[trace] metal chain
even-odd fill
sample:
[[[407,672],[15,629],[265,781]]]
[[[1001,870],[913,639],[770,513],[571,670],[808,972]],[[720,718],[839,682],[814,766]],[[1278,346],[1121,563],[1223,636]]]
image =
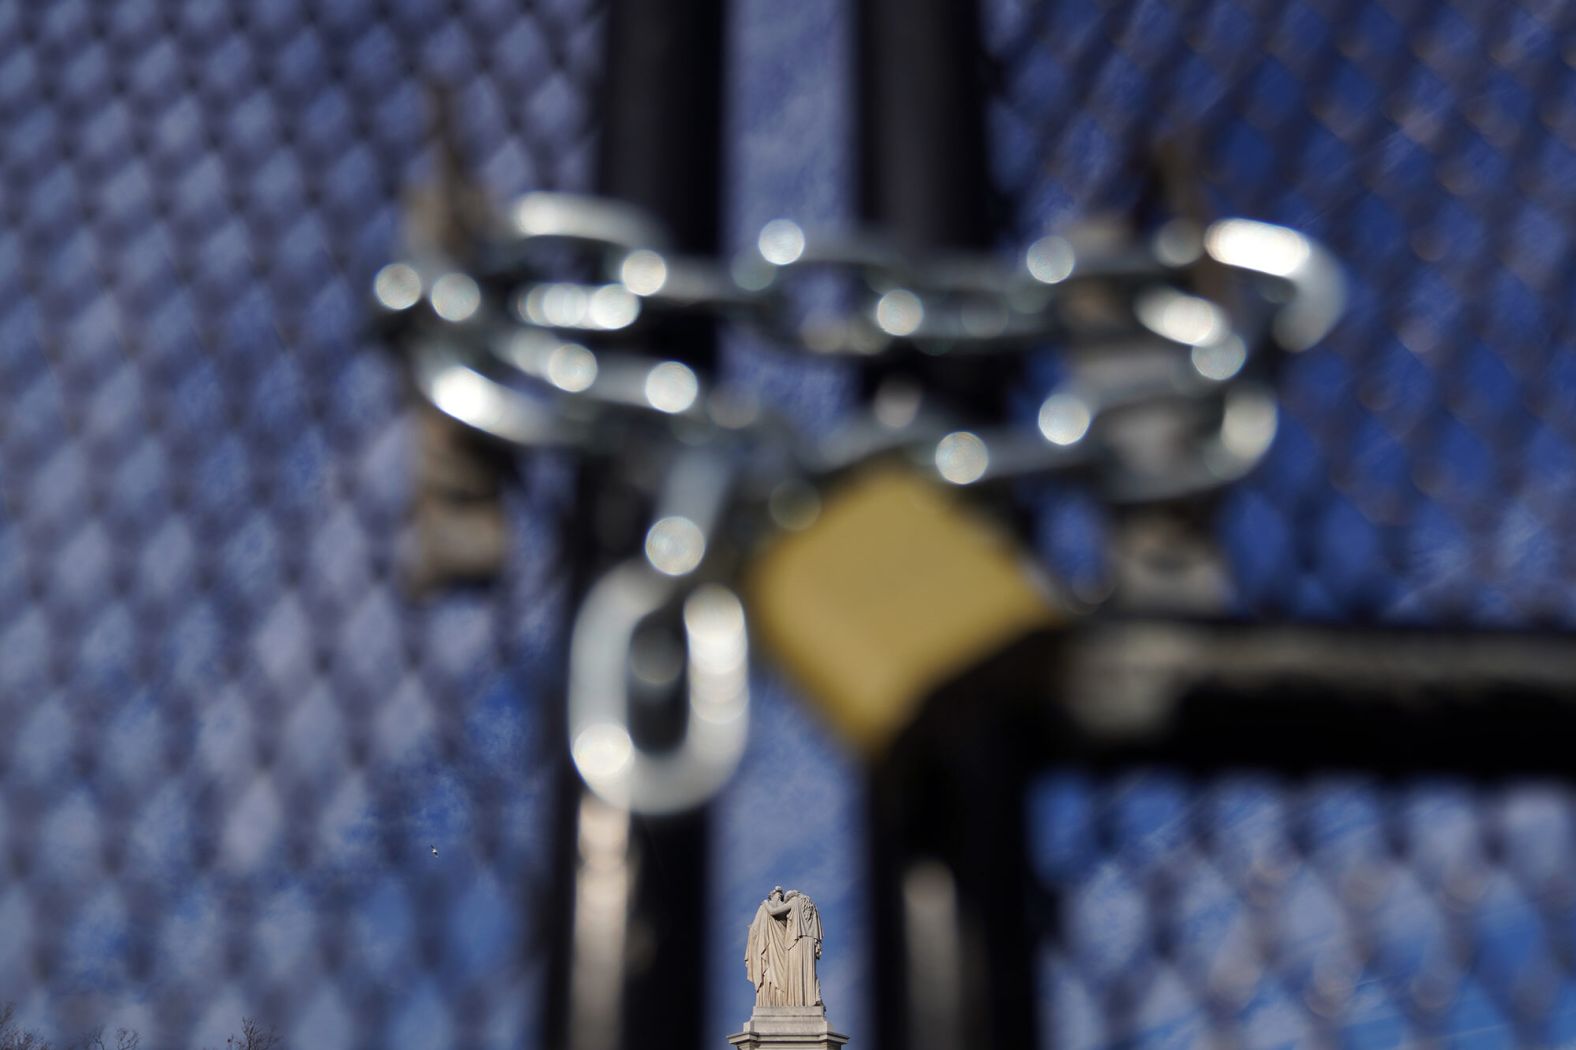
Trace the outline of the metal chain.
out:
[[[616,458],[636,449],[665,449],[643,549],[594,583],[576,618],[569,657],[570,752],[590,788],[619,807],[669,813],[701,803],[721,786],[743,753],[748,719],[748,643],[743,608],[732,588],[742,545],[724,534],[741,517],[789,528],[813,515],[817,485],[876,457],[902,457],[943,484],[963,487],[1078,471],[1110,502],[1168,501],[1209,491],[1251,470],[1274,437],[1277,412],[1264,348],[1299,352],[1323,337],[1341,313],[1344,284],[1325,250],[1292,229],[1238,218],[1199,228],[1176,222],[1141,240],[1093,227],[1042,237],[1011,267],[989,256],[910,258],[871,238],[816,238],[786,218],[766,224],[750,249],[729,263],[673,253],[659,224],[622,203],[592,198],[534,192],[486,220],[463,263],[429,250],[378,271],[372,292],[408,359],[415,387],[438,411],[521,449],[554,447]],[[1033,426],[997,422],[977,427],[936,415],[919,399],[902,406],[875,404],[832,433],[809,435],[682,361],[641,352],[642,333],[656,320],[687,315],[748,327],[789,352],[860,359],[905,353],[985,357],[1055,344],[1064,351],[1066,378],[1044,393]],[[659,752],[642,749],[629,727],[634,704],[682,689],[687,712],[685,736]],[[806,308],[806,285],[830,272],[849,287],[847,311],[832,318]],[[1197,287],[1225,287],[1221,299],[1201,295]]]
[[[655,413],[701,425],[730,427],[729,411],[689,365],[625,350],[656,317],[698,314],[754,328],[784,348],[814,355],[864,358],[907,351],[933,355],[989,355],[1054,343],[1071,351],[1071,375],[1041,400],[1037,427],[955,432],[935,419],[858,420],[848,433],[795,442],[807,473],[840,469],[850,456],[903,449],[947,483],[961,485],[1098,464],[1096,484],[1108,499],[1125,502],[1174,498],[1214,488],[1252,469],[1274,435],[1275,403],[1252,354],[1268,342],[1295,353],[1320,339],[1339,316],[1344,298],[1339,270],[1322,248],[1291,229],[1242,219],[1221,220],[1201,230],[1177,222],[1142,242],[1072,234],[1041,237],[1010,267],[991,257],[906,258],[872,238],[816,239],[786,218],[767,223],[751,248],[730,263],[673,254],[659,225],[623,204],[592,198],[534,192],[494,219],[468,269],[434,258],[393,263],[376,274],[373,294],[384,312],[418,322],[404,334],[418,391],[442,412],[502,440],[526,447],[595,446],[608,416]],[[802,284],[828,270],[849,277],[854,299],[846,313],[832,318],[802,309]],[[1135,417],[1182,410],[1206,422],[1164,448],[1144,447]],[[1187,289],[1189,275],[1209,265],[1232,276],[1238,305],[1218,302]],[[582,277],[545,280],[548,268],[570,269],[579,263]],[[783,437],[783,426],[758,416],[750,422]]]

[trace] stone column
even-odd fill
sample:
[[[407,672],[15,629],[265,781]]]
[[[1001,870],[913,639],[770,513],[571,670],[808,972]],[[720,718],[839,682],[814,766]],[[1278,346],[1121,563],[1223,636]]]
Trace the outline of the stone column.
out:
[[[832,1031],[826,1018],[824,1005],[811,1006],[756,1006],[749,1021],[744,1024],[741,1032],[729,1036],[729,1042],[739,1050],[839,1050],[848,1040],[848,1036]]]

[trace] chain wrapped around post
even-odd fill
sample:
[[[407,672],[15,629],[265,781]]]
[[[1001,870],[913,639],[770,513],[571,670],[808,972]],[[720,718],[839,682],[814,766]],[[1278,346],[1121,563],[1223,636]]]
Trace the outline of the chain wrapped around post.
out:
[[[718,789],[742,753],[747,722],[747,629],[733,582],[749,538],[792,517],[826,481],[875,458],[891,457],[945,485],[965,488],[1075,474],[1111,503],[1165,502],[1206,493],[1250,471],[1267,449],[1277,425],[1270,350],[1297,352],[1320,340],[1342,312],[1343,285],[1338,266],[1318,244],[1288,228],[1239,218],[1198,226],[1175,220],[1147,237],[1114,237],[1101,228],[1048,234],[1027,247],[1013,266],[987,256],[906,257],[872,237],[820,238],[784,218],[766,224],[751,249],[728,261],[674,254],[659,223],[616,200],[532,192],[491,217],[465,263],[433,255],[391,263],[377,273],[372,291],[423,399],[449,417],[512,447],[565,449],[617,458],[627,449],[666,449],[644,547],[594,585],[575,623],[570,675],[570,748],[587,785],[612,803],[648,813],[677,812],[702,802]],[[866,360],[900,354],[945,355],[979,360],[1054,345],[1066,359],[1065,377],[1041,396],[1032,422],[966,426],[915,406],[871,405],[832,434],[804,434],[763,405],[682,363],[633,350],[652,318],[697,315],[757,330],[785,352]],[[660,754],[643,752],[629,732],[634,690],[682,682],[689,693],[688,736]],[[831,318],[802,308],[802,283],[824,273],[843,274],[852,288],[846,313]],[[682,652],[683,671],[642,669],[649,652]],[[1225,303],[1195,290],[1222,284],[1232,292]],[[1194,280],[1204,266],[1216,280]]]

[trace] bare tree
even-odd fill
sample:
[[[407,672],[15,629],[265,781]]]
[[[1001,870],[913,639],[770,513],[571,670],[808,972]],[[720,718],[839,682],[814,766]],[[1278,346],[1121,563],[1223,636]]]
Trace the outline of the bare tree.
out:
[[[53,1044],[36,1033],[20,1027],[16,1020],[16,1009],[13,1003],[0,1004],[0,1050],[52,1050]],[[253,1018],[243,1018],[241,1032],[226,1039],[226,1050],[284,1050],[281,1037],[273,1025],[266,1026]],[[68,1045],[64,1050],[112,1050],[105,1037],[104,1028],[101,1026],[91,1031],[79,1042]],[[140,1033],[120,1027],[115,1033],[113,1050],[141,1050]]]
[[[244,1018],[240,1036],[231,1036],[226,1041],[227,1050],[282,1050],[281,1039],[275,1028],[271,1025],[265,1030],[262,1024],[253,1018]]]
[[[0,1006],[0,1050],[50,1050],[50,1044],[32,1032],[20,1028],[15,1021],[15,1006],[11,1002]]]
[[[140,1034],[125,1028],[118,1028],[115,1037],[114,1050],[140,1050]],[[111,1050],[104,1037],[104,1030],[102,1026],[90,1032],[80,1045],[81,1050]]]
[[[35,1032],[21,1028],[16,1021],[14,1003],[0,1004],[0,1050],[52,1050],[53,1044]],[[65,1050],[111,1050],[105,1039],[104,1030],[101,1026],[87,1033],[79,1042],[70,1044]],[[121,1027],[116,1032],[113,1050],[140,1050],[140,1034]]]

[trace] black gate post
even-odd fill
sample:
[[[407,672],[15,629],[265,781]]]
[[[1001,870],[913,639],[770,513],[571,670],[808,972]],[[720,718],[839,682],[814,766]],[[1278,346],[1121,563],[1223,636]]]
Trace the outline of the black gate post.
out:
[[[867,787],[869,889],[874,941],[873,1015],[879,1050],[952,1050],[953,1046],[1033,1046],[1033,986],[1028,875],[1023,807],[1024,763],[1017,761],[1004,692],[1022,691],[1022,651],[930,697],[925,717],[870,769]],[[907,253],[990,250],[995,235],[986,160],[978,12],[971,0],[861,0],[855,78],[861,99],[857,127],[861,219]],[[927,397],[939,391],[947,408],[963,418],[999,419],[1016,368],[985,370],[943,357],[871,370],[872,389],[894,378],[912,378]]]
[[[566,725],[561,720],[552,739],[558,773],[553,882],[547,920],[551,954],[543,1014],[544,1045],[555,1050],[609,1050],[618,1045],[654,1050],[693,1050],[702,1039],[710,840],[707,809],[653,819],[607,809],[590,796],[568,756]],[[665,226],[677,251],[710,255],[719,252],[724,3],[720,0],[611,0],[607,16],[596,193],[642,208]],[[598,525],[617,533],[646,525],[638,504],[609,507],[619,485],[610,464],[582,464],[572,530],[580,547],[573,590],[576,602],[611,559],[629,553],[629,536],[598,535]],[[711,373],[717,338],[709,320],[668,321],[651,332],[645,351],[685,361],[703,374]],[[610,884],[625,904],[621,918],[600,926],[587,909],[588,894],[600,893],[587,869],[603,863],[619,866]],[[586,850],[606,849],[607,857],[597,862]]]

